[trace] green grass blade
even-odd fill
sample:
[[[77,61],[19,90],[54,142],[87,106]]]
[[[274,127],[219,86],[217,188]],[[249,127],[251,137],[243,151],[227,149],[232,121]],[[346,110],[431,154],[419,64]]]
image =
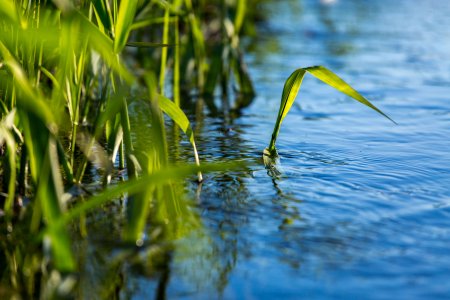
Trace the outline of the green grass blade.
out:
[[[4,212],[8,217],[12,216],[12,211],[16,188],[16,143],[12,132],[14,124],[15,110],[13,110],[0,121],[0,148],[5,144],[6,144],[8,160],[9,178],[7,179],[5,175],[4,181],[5,180],[8,180],[8,188],[7,198],[4,204]],[[6,173],[3,170],[3,175]]]
[[[314,66],[312,67],[304,68],[305,71],[309,72],[309,73],[323,82],[350,97],[371,108],[394,123],[397,123],[380,110],[343,80],[334,73],[326,68],[322,66]]]
[[[91,0],[94,6],[96,12],[100,19],[103,26],[109,31],[110,31],[112,27],[111,24],[111,20],[106,1],[100,0]]]
[[[235,34],[238,35],[240,31],[242,26],[245,19],[246,14],[247,0],[238,0],[236,4],[236,16],[234,22]]]
[[[115,43],[96,26],[84,16],[80,13],[78,13],[77,16],[80,20],[81,26],[84,34],[89,40],[89,44],[95,51],[99,53],[103,60],[115,71],[123,78],[129,83],[131,83],[134,81],[134,77],[127,69],[124,65],[120,63],[116,54],[112,51]]]
[[[159,96],[159,105],[162,110],[180,127],[187,136],[190,142],[193,143],[194,141],[194,135],[189,121],[187,117],[181,109],[173,102],[169,99],[163,96]]]
[[[239,89],[241,94],[246,96],[247,98],[251,99],[255,94],[254,88],[249,74],[245,62],[244,62],[242,53],[240,53],[239,49],[234,49],[232,58],[233,62],[232,61],[235,76],[239,85]]]
[[[159,24],[164,23],[165,18],[163,17],[153,17],[155,18],[151,18],[142,20],[138,20],[131,25],[131,31],[136,30],[142,29],[151,25],[155,24]],[[176,18],[178,18],[178,16],[174,17],[170,17],[169,20],[171,22],[175,22]]]
[[[64,226],[74,219],[91,210],[126,193],[130,195],[145,191],[151,186],[156,186],[176,180],[182,179],[201,171],[202,172],[211,172],[235,169],[242,169],[247,166],[241,162],[234,162],[232,163],[224,163],[204,164],[201,166],[191,165],[175,166],[164,168],[153,173],[115,185],[93,196],[89,199],[77,205],[63,215],[63,217],[55,224],[53,224],[53,228],[61,227]]]
[[[306,72],[307,72],[333,88],[367,106],[371,108],[394,123],[397,124],[392,119],[380,110],[343,80],[334,73],[323,66],[312,66],[314,67],[300,68],[298,69],[291,74],[286,81],[284,86],[279,110],[269,146],[266,150],[270,153],[271,156],[276,157],[277,155],[275,144],[280,128],[282,122],[288,113],[296,98]]]
[[[193,132],[189,121],[187,117],[181,109],[173,102],[169,99],[161,96],[159,98],[159,105],[162,110],[178,125],[187,136],[193,148],[195,160],[197,165],[200,165],[200,162],[196,146]],[[198,180],[201,182],[203,179],[201,174],[199,171],[198,176]]]
[[[272,138],[268,148],[268,150],[272,155],[276,155],[276,150],[275,145],[277,136],[278,136],[282,121],[283,121],[290,109],[295,100],[298,93],[305,74],[305,71],[302,69],[298,69],[292,73],[286,81],[283,90],[280,106],[277,118],[272,135]]]
[[[71,239],[65,227],[54,227],[54,224],[60,220],[64,214],[63,208],[60,201],[63,191],[63,186],[59,171],[59,165],[57,161],[57,147],[53,138],[49,138],[47,153],[45,155],[43,167],[41,169],[42,173],[40,174],[41,178],[38,185],[37,195],[42,207],[44,217],[49,228],[48,235],[50,239],[53,259],[57,268],[62,271],[74,271],[76,267],[75,259],[72,253],[71,244]]]
[[[161,51],[161,56],[160,75],[159,82],[160,92],[163,96],[164,94],[165,77],[166,73],[166,66],[168,53],[168,49],[166,48],[162,48]],[[164,44],[168,44],[169,40],[169,11],[167,8],[164,15],[164,21],[163,34],[162,43]]]
[[[198,72],[198,86],[203,89],[205,78],[204,78],[206,70],[206,52],[205,39],[201,27],[200,23],[198,19],[194,13],[192,1],[190,0],[185,0],[185,4],[188,12],[188,19],[191,32],[196,61]]]
[[[3,0],[0,6],[0,16],[2,16],[7,19],[11,22],[15,24],[19,24],[19,16],[20,16],[18,12],[15,4],[14,1],[10,0]]]
[[[20,65],[1,41],[0,42],[0,53],[3,57],[5,65],[8,66],[10,71],[14,77],[14,84],[18,90],[22,93],[23,97],[18,97],[19,104],[28,111],[38,116],[44,123],[49,124],[53,123],[55,119],[53,114],[51,110],[47,104],[37,92],[36,92],[26,76],[24,71]]]
[[[18,111],[24,133],[24,137],[30,157],[30,169],[33,181],[36,186],[36,201],[34,203],[34,210],[42,211],[42,216],[47,226],[45,236],[49,239],[52,252],[52,258],[57,269],[63,271],[75,271],[75,261],[72,255],[70,239],[65,227],[61,226],[54,226],[60,223],[63,215],[63,209],[61,199],[63,188],[58,159],[56,142],[43,122],[34,115],[28,114],[24,111]]]
[[[173,97],[174,101],[177,106],[180,106],[180,43],[179,22],[179,16],[175,17],[174,28],[174,34],[175,42],[176,46],[174,50],[174,56],[173,61],[174,59],[173,74]]]
[[[60,201],[63,191],[62,181],[59,175],[59,166],[57,162],[57,151],[54,139],[49,138],[48,147],[42,163],[40,177],[37,190],[37,197],[41,205],[43,213],[48,229],[48,236],[50,239],[52,254],[56,268],[62,271],[74,271],[76,267],[75,259],[72,254],[70,237],[65,227],[55,227],[54,224],[64,216]]]
[[[39,67],[39,68],[41,72],[49,78],[54,86],[54,88],[59,90],[61,89],[60,85],[58,81],[52,73],[44,67],[42,66]]]
[[[125,47],[131,27],[133,23],[134,18],[137,8],[138,0],[122,0],[120,3],[115,29],[115,33],[114,48],[115,53],[118,53]]]
[[[139,241],[142,241],[143,234],[151,204],[155,190],[155,186],[149,185],[146,190],[139,193],[128,198],[126,211],[127,213],[127,222],[123,231],[123,239],[128,242],[133,242],[139,244]]]
[[[174,46],[174,45],[166,43],[160,43],[142,42],[127,42],[126,45],[127,47],[146,48],[150,48],[167,47]]]

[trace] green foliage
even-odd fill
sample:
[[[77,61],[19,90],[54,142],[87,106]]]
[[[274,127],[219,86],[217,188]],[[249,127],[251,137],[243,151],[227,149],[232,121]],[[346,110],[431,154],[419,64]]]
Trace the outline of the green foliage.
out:
[[[48,258],[54,268],[65,273],[77,271],[77,258],[73,251],[68,225],[73,225],[74,217],[79,217],[81,234],[87,234],[83,221],[86,215],[114,198],[126,196],[126,220],[123,230],[123,241],[134,243],[141,240],[150,216],[164,224],[171,219],[184,218],[196,221],[196,216],[187,207],[177,180],[196,174],[202,182],[202,171],[215,171],[225,166],[201,166],[191,125],[180,106],[191,91],[212,95],[219,80],[205,84],[205,79],[224,52],[229,53],[226,60],[220,64],[216,79],[222,77],[222,86],[231,83],[230,70],[234,70],[236,81],[243,93],[253,93],[250,80],[243,66],[238,34],[245,25],[245,6],[237,3],[213,3],[214,10],[212,18],[219,19],[221,26],[221,38],[218,42],[206,34],[209,24],[202,16],[208,12],[204,5],[194,5],[190,0],[162,1],[115,0],[47,1],[4,0],[0,6],[0,129],[1,188],[0,209],[8,228],[12,230],[25,223],[29,234],[40,236],[51,249],[51,254]],[[164,114],[184,132],[192,146],[196,166],[184,165],[173,167],[168,155]],[[86,199],[73,190],[85,190],[86,174],[91,169],[97,170],[102,177],[101,191]],[[138,90],[148,90],[145,103],[146,118],[137,122],[129,110]],[[24,197],[30,200],[26,207],[28,217],[17,221]],[[125,167],[125,183],[107,187]],[[175,238],[188,232],[173,227]],[[170,100],[166,88],[171,85],[173,94]],[[219,44],[222,51],[211,51]]]
[[[275,158],[277,155],[275,144],[279,133],[282,122],[287,115],[298,94],[304,77],[307,72],[323,82],[344,94],[369,107],[388,119],[395,123],[395,122],[380,110],[343,80],[331,71],[322,66],[312,66],[314,67],[300,68],[294,71],[288,78],[285,83],[282,94],[279,110],[270,142],[268,148],[264,149],[265,165],[271,165],[266,161],[270,161],[270,157]]]
[[[122,0],[120,2],[119,9],[116,21],[115,27],[115,31],[114,50],[116,53],[120,53],[126,45],[136,11],[138,3],[138,0]],[[107,21],[108,19],[103,18]]]

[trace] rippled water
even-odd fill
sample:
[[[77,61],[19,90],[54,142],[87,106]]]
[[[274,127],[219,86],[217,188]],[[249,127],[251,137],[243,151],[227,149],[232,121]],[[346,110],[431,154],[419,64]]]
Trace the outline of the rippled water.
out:
[[[277,112],[284,81],[297,66],[324,65],[335,71],[396,121],[395,125],[363,106],[325,86],[312,77],[305,79],[297,102],[283,124],[278,142],[283,174],[278,180],[269,176],[261,161],[248,171],[208,175],[199,190],[194,183],[189,188],[191,195],[196,195],[204,229],[178,242],[161,277],[144,276],[145,272],[131,271],[127,276],[127,293],[136,299],[153,298],[158,287],[170,298],[237,299],[277,298],[282,299],[434,299],[450,297],[450,96],[450,2],[442,0],[358,1],[345,0],[331,1],[308,0],[304,1],[274,1],[263,6],[269,15],[256,40],[248,41],[250,50],[246,58],[258,93],[254,103],[237,118],[207,117],[196,122],[201,157],[210,161],[228,159],[257,160],[268,143]]]

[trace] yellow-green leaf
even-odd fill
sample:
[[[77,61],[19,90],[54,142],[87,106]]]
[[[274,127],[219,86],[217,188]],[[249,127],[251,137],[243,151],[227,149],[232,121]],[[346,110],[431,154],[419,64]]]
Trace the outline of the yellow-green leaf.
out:
[[[115,30],[115,34],[114,49],[115,53],[118,53],[125,47],[131,27],[132,26],[137,7],[138,0],[122,0],[120,3]]]
[[[187,136],[193,148],[195,160],[197,165],[199,166],[200,162],[196,146],[193,132],[189,121],[187,117],[181,109],[173,102],[169,99],[163,96],[159,96],[159,105],[162,111],[164,111],[182,130]],[[203,179],[201,173],[199,171],[198,175],[200,183]]]
[[[303,69],[323,82],[350,97],[371,108],[391,121],[395,123],[392,119],[380,110],[343,80],[331,71],[322,66],[314,66]]]
[[[272,157],[277,155],[275,144],[280,128],[282,122],[288,113],[297,96],[304,77],[307,72],[333,88],[365,105],[369,107],[396,124],[392,119],[375,106],[368,100],[333,72],[322,66],[311,66],[313,67],[301,68],[294,71],[287,79],[284,86],[279,110],[269,146],[267,150]]]

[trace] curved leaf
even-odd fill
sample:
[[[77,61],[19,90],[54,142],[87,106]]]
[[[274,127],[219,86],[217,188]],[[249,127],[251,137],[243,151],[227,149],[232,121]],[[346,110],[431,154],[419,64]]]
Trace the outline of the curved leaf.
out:
[[[126,44],[131,27],[133,23],[134,18],[137,8],[138,0],[122,0],[120,3],[115,30],[115,34],[114,49],[115,53],[119,53],[123,49]]]
[[[278,136],[280,128],[282,122],[286,116],[295,100],[298,93],[305,74],[305,71],[302,69],[298,69],[292,73],[286,81],[283,90],[280,106],[277,118],[272,135],[272,137],[268,149],[271,155],[275,156],[277,155],[275,145],[277,136]]]
[[[314,66],[303,69],[308,72],[315,77],[323,82],[350,97],[371,108],[391,121],[396,124],[397,123],[380,110],[343,80],[331,71],[322,66]]]
[[[126,193],[132,195],[174,180],[181,179],[200,171],[207,172],[212,172],[225,170],[246,168],[246,164],[242,162],[236,162],[228,163],[213,163],[200,166],[190,165],[174,166],[159,170],[154,173],[145,175],[139,178],[129,180],[110,187],[75,206],[64,214],[60,219],[53,224],[52,229],[55,230],[64,226],[70,222],[70,221],[91,210]],[[43,233],[45,233],[51,229],[46,228]]]
[[[284,86],[279,110],[269,146],[267,149],[271,156],[277,156],[277,153],[275,145],[282,121],[284,120],[296,98],[306,72],[307,72],[333,88],[365,105],[369,107],[396,124],[397,123],[375,106],[368,100],[333,72],[322,66],[314,66],[295,70],[287,79]]]
[[[194,138],[194,134],[191,127],[190,123],[187,117],[181,109],[173,102],[169,99],[163,96],[159,96],[159,105],[162,110],[178,125],[187,136],[193,148],[195,160],[197,165],[199,166],[200,162],[195,142]],[[199,171],[198,175],[200,183],[202,180],[202,175]]]

